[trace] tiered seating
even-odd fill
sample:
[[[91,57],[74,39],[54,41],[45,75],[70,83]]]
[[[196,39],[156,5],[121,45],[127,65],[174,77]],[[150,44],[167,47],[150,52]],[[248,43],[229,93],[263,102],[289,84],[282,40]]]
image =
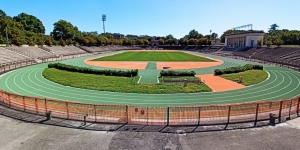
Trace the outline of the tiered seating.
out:
[[[277,48],[269,49],[261,53],[259,53],[259,55],[265,57],[279,57],[283,55],[286,55],[287,54],[295,51],[299,49],[291,48],[284,48],[284,47],[282,48],[281,47]],[[257,56],[258,54],[258,53],[256,54]]]
[[[81,46],[79,47],[88,51],[88,52],[95,53],[110,51],[123,50],[128,50],[141,49],[143,48],[132,46],[89,46],[91,47],[87,46]]]
[[[33,58],[37,58],[39,59],[55,57],[55,55],[51,53],[41,49],[37,47],[31,46],[22,46],[20,47],[14,46],[12,47],[7,47],[7,48],[16,52],[22,54],[29,56]]]
[[[4,48],[0,48],[0,64],[6,64],[14,62],[21,61],[32,60],[31,58],[24,56],[12,51],[8,50]]]
[[[75,46],[63,46],[65,47],[60,46],[56,46],[48,47],[50,46],[45,46],[43,47],[53,52],[54,54],[59,55],[65,55],[63,56],[69,55],[82,54],[86,53],[86,52]]]

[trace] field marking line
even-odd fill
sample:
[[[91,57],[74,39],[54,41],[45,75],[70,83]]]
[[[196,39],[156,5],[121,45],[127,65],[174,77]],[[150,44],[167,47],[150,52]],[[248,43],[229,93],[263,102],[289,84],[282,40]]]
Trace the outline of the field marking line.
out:
[[[139,84],[140,81],[142,77],[141,75],[137,83]]]

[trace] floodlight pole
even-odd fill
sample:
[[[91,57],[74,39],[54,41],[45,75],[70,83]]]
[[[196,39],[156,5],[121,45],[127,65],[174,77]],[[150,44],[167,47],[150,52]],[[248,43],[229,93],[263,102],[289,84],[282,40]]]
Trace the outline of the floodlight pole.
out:
[[[103,28],[105,34],[105,25],[103,20]]]
[[[106,15],[104,14],[102,14],[103,27],[104,32],[105,34],[105,26],[104,22],[106,21]]]

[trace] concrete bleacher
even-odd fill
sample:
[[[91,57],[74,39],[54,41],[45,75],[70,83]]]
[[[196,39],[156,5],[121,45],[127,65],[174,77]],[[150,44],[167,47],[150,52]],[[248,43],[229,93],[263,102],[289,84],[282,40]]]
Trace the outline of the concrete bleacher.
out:
[[[0,64],[7,64],[15,62],[24,61],[31,60],[33,59],[27,56],[23,55],[22,55],[10,50],[3,48],[0,47]]]
[[[143,48],[136,46],[124,46],[112,45],[110,46],[77,46],[82,49],[83,49],[88,52],[90,53],[94,53],[105,52],[110,51],[125,50],[134,50],[143,49]]]
[[[57,56],[61,55],[65,56],[78,54],[82,54],[86,53],[85,51],[75,46],[50,46],[52,47],[48,46],[45,46],[41,47],[42,49],[49,50],[54,54]]]
[[[32,58],[42,59],[43,58],[47,58],[56,57],[55,55],[49,52],[34,46],[10,46],[12,47],[7,47],[7,49],[9,49],[18,53],[28,56]]]

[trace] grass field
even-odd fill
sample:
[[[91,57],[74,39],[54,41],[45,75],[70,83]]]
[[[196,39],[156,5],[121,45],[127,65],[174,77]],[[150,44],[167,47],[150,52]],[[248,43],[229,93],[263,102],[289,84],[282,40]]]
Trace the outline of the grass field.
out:
[[[268,77],[268,75],[266,71],[264,70],[249,70],[247,71],[238,73],[228,74],[221,75],[220,77],[233,81],[238,81],[241,75],[243,78],[243,85],[247,86],[259,83],[267,79]]]
[[[172,61],[179,62],[184,62],[188,61],[195,62],[214,62],[214,60],[185,53],[181,52],[158,52],[154,51],[152,52],[126,52],[110,56],[103,57],[95,59],[93,60],[96,61],[163,61],[174,62]]]
[[[212,91],[209,87],[204,84],[190,84],[189,83],[187,87],[183,87],[183,84],[165,85],[167,84],[137,84],[139,77],[135,77],[132,79],[129,77],[121,77],[105,76],[90,74],[85,74],[81,73],[64,71],[53,68],[47,68],[42,73],[45,78],[51,81],[67,86],[75,87],[79,88],[96,90],[103,91],[119,92],[126,93],[137,93],[158,94],[181,93],[189,93],[206,92],[210,92]]]

